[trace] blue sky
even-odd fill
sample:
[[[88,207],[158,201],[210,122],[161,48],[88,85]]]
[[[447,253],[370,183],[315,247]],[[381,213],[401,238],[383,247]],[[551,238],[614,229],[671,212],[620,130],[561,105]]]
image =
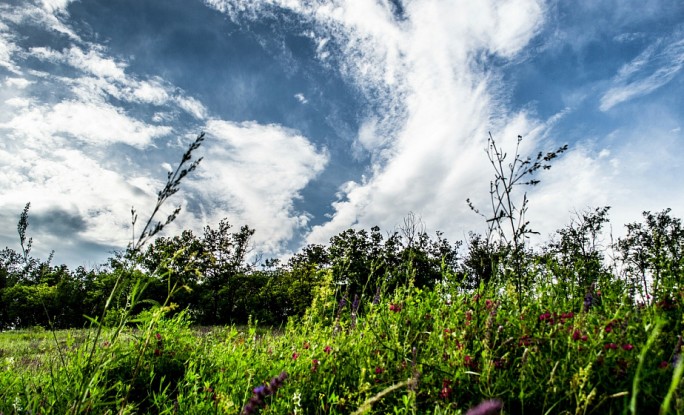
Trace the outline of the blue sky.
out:
[[[676,216],[684,216],[684,185],[680,155],[684,146],[684,4],[677,0],[620,1],[462,0],[311,0],[168,0],[161,2],[130,0],[9,0],[0,5],[0,245],[18,249],[16,224],[24,204],[31,202],[29,234],[34,238],[34,254],[44,258],[55,249],[55,262],[92,267],[131,241],[130,210],[134,205],[142,217],[150,212],[167,173],[199,131],[207,131],[207,140],[198,152],[205,160],[167,207],[182,206],[182,213],[166,234],[217,225],[221,218],[256,229],[253,252],[268,257],[283,257],[307,243],[322,243],[348,227],[395,230],[412,211],[430,232],[441,229],[451,241],[464,239],[468,231],[484,231],[482,219],[468,210],[466,197],[485,208],[492,173],[484,152],[488,131],[510,151],[518,134],[524,135],[523,152],[528,155],[569,143],[570,149],[530,192],[530,219],[542,242],[583,209],[610,205],[614,236],[623,234],[623,224],[641,219],[641,211],[671,208]]]

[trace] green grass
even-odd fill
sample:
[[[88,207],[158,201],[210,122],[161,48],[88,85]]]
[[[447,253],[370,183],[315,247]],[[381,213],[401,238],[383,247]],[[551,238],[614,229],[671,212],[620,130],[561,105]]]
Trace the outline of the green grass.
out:
[[[408,286],[372,305],[372,299],[361,299],[364,314],[353,317],[349,303],[340,310],[329,289],[322,289],[306,316],[278,329],[260,328],[256,322],[246,327],[193,328],[184,312],[165,318],[162,307],[144,315],[134,328],[126,327],[115,337],[115,330],[89,330],[4,332],[0,336],[0,411],[5,414],[126,413],[234,414],[242,412],[257,388],[285,371],[288,376],[278,389],[254,406],[263,414],[316,413],[419,413],[460,414],[483,400],[495,398],[504,402],[504,413],[553,414],[587,414],[658,413],[670,389],[669,413],[684,413],[684,405],[672,362],[681,328],[682,308],[662,310],[655,306],[636,308],[623,305],[620,293],[602,292],[602,302],[587,312],[554,302],[548,291],[527,300],[521,311],[514,290],[482,291],[476,296],[441,287],[422,291]]]

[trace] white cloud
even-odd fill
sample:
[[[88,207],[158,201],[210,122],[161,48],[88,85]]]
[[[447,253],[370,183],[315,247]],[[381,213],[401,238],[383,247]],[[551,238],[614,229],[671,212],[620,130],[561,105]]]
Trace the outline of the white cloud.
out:
[[[175,101],[178,106],[197,119],[201,120],[207,117],[208,110],[206,108],[200,101],[194,98],[185,96],[176,96]]]
[[[9,87],[15,87],[13,88],[23,89],[29,86],[33,82],[23,78],[11,78],[7,77],[9,78],[5,78],[5,85]]]
[[[118,81],[126,81],[126,76],[124,70],[126,65],[111,58],[104,57],[101,51],[93,49],[84,52],[80,47],[71,47],[66,53],[67,60],[74,68],[79,69],[97,76]]]
[[[12,72],[16,74],[20,74],[18,67],[13,61],[12,56],[18,49],[14,43],[13,38],[7,31],[10,30],[6,27],[0,27],[0,67],[3,67]]]
[[[204,128],[208,136],[205,152],[212,155],[203,161],[197,176],[196,190],[202,194],[210,223],[216,223],[225,216],[235,225],[247,224],[256,229],[255,242],[261,252],[279,252],[284,244],[305,226],[309,219],[306,213],[295,211],[293,204],[299,193],[325,166],[328,160],[327,151],[318,150],[304,137],[295,132],[276,125],[261,125],[251,122],[237,124],[221,120],[209,120]]]
[[[294,96],[299,102],[303,104],[307,104],[308,102],[308,101],[305,96],[302,93],[298,93],[294,95]]]
[[[641,221],[641,212],[647,210],[655,212],[671,206],[675,217],[684,217],[684,195],[681,191],[680,172],[684,166],[678,155],[680,137],[667,129],[668,120],[660,118],[660,123],[646,123],[638,129],[614,132],[622,138],[608,149],[594,150],[589,143],[579,144],[574,149],[555,163],[553,168],[542,176],[544,186],[531,192],[530,217],[535,228],[541,230],[544,236],[567,223],[572,211],[611,205],[610,215],[614,238],[625,235],[624,224]]]
[[[27,144],[42,145],[48,145],[55,136],[70,136],[90,145],[104,146],[116,143],[122,143],[141,148],[148,146],[154,138],[160,137],[170,133],[172,128],[165,126],[151,126],[134,119],[124,113],[121,109],[105,103],[87,103],[75,101],[64,101],[52,106],[34,106],[17,112],[10,121],[0,124],[0,129],[10,130],[10,135],[16,137],[23,137]]]
[[[65,255],[64,238],[71,241],[82,240],[112,246],[125,247],[130,237],[130,205],[148,206],[155,197],[155,191],[159,184],[153,183],[145,189],[147,195],[142,193],[139,186],[131,184],[135,177],[127,177],[119,172],[105,168],[99,162],[81,151],[55,146],[49,147],[32,148],[22,148],[9,151],[0,148],[0,193],[5,195],[0,202],[0,211],[13,212],[20,212],[26,202],[31,202],[31,214],[36,215],[57,209],[69,212],[76,216],[82,217],[85,223],[84,229],[77,234],[71,235],[57,235],[36,233],[35,227],[31,232],[39,254],[46,255],[52,247],[58,250],[57,255]]]
[[[11,107],[26,107],[28,106],[30,102],[28,99],[19,97],[16,97],[5,100],[5,104],[6,104]]]
[[[611,82],[611,86],[601,98],[600,107],[601,111],[607,111],[616,105],[634,98],[646,95],[670,82],[681,70],[684,65],[684,37],[680,32],[670,38],[658,40],[647,48],[638,56],[630,62],[622,66],[615,77]]]
[[[62,12],[66,10],[68,5],[75,0],[42,0],[43,8],[47,11],[52,13],[57,12]]]

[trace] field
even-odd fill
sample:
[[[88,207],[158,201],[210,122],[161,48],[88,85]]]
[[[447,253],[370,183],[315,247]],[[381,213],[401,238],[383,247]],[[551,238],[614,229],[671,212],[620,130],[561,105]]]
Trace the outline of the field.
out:
[[[362,298],[354,303],[338,302],[330,289],[320,289],[308,314],[277,329],[259,327],[257,321],[245,327],[192,328],[184,311],[173,315],[172,307],[157,308],[121,328],[58,331],[26,330],[0,334],[0,409],[4,414],[93,413],[273,413],[414,413],[459,414],[487,399],[499,399],[506,413],[582,414],[587,413],[681,413],[684,409],[677,387],[683,367],[675,364],[681,347],[681,308],[669,302],[632,307],[621,293],[608,291],[595,292],[587,307],[572,308],[550,290],[526,299],[522,309],[512,286],[494,292],[485,290],[477,294],[460,293],[441,286],[429,291],[406,285],[386,298]]]

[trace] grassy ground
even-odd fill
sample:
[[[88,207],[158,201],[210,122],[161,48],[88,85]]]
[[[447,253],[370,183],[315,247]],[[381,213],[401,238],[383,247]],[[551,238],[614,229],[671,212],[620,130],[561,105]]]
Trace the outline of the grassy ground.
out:
[[[498,399],[507,413],[552,414],[669,413],[684,413],[676,363],[681,349],[682,308],[655,306],[629,307],[620,293],[601,292],[601,301],[587,310],[572,307],[546,294],[520,304],[511,289],[474,295],[442,289],[423,291],[408,287],[374,303],[370,299],[342,306],[323,291],[306,317],[278,330],[260,329],[256,323],[246,327],[192,328],[184,312],[169,318],[161,308],[139,320],[135,329],[80,330],[56,331],[35,330],[0,333],[0,410],[3,414],[126,413],[179,413],[183,414],[290,413],[424,413],[459,414],[487,399]]]

